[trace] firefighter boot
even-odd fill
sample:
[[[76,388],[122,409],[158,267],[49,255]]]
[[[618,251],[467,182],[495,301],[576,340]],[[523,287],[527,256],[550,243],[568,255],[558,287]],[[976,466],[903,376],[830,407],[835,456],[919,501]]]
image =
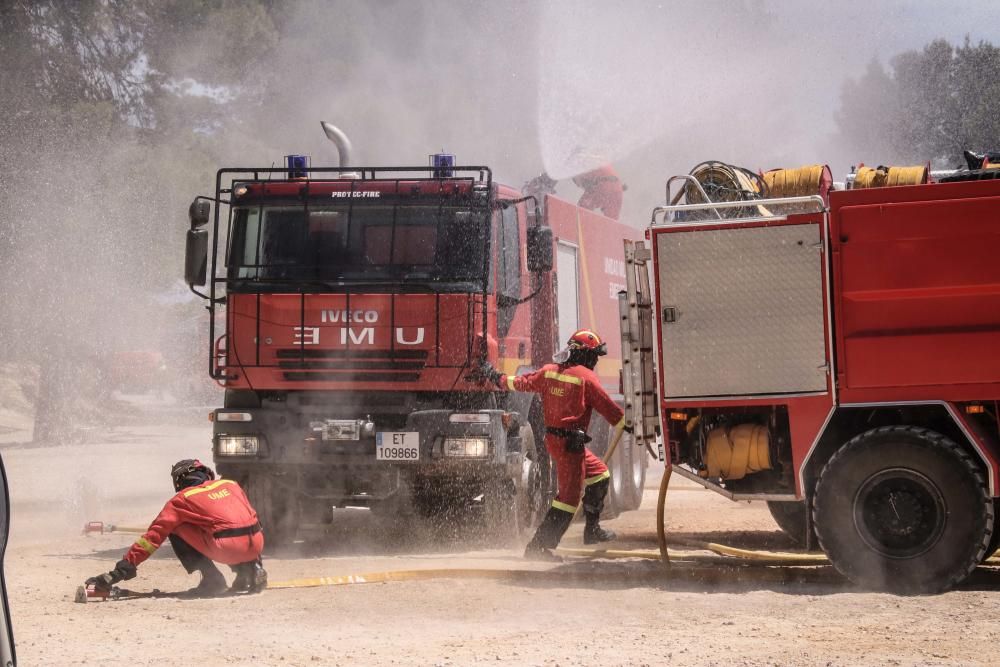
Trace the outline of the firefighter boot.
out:
[[[205,562],[199,564],[197,569],[201,574],[201,582],[187,593],[195,597],[210,597],[218,595],[226,591],[228,587],[224,576],[211,560],[205,559]]]
[[[255,560],[231,566],[236,573],[236,577],[230,589],[231,592],[238,592],[257,593],[267,587],[267,574],[259,558]]]
[[[555,548],[572,521],[574,513],[551,507],[546,514],[532,539],[526,547],[524,557],[528,559],[561,562],[562,559],[550,551]]]
[[[608,477],[587,487],[583,499],[583,506],[586,522],[583,537],[584,544],[593,544],[610,541],[617,537],[613,531],[602,528],[599,523],[610,481]]]

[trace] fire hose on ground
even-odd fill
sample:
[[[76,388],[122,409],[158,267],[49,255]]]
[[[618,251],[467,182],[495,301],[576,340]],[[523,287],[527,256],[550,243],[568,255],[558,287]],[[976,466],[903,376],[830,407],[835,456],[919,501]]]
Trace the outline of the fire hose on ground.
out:
[[[640,559],[660,561],[665,567],[649,575],[660,578],[666,572],[673,576],[679,574],[674,564],[683,565],[684,574],[701,583],[717,583],[739,577],[736,571],[728,570],[724,566],[758,566],[754,580],[760,580],[760,570],[771,568],[792,568],[828,565],[829,561],[824,554],[778,552],[737,548],[711,542],[678,538],[668,539],[666,532],[665,501],[673,466],[668,461],[660,482],[656,510],[658,551],[558,548],[559,553],[583,559]],[[541,579],[570,580],[582,576],[572,572],[563,573],[556,569],[488,568],[427,568],[296,579],[269,582],[267,589],[288,589],[444,579],[483,579],[513,582],[537,581]],[[102,593],[81,587],[77,592],[75,600],[80,603],[95,599],[168,596],[157,591],[146,594],[123,590]],[[143,534],[144,529],[94,521],[85,525],[84,533]],[[764,578],[777,583],[794,581],[801,573],[771,571]],[[623,429],[617,429],[604,458],[605,463],[609,464],[623,434]],[[984,564],[1000,567],[1000,554],[993,554]],[[689,550],[671,552],[667,546],[685,547]],[[626,580],[635,581],[635,575],[626,575]],[[694,553],[690,550],[712,554]]]

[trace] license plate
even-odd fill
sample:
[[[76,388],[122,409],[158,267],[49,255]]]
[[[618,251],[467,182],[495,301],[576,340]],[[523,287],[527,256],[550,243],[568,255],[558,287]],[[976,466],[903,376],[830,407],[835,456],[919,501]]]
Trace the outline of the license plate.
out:
[[[419,461],[419,432],[377,432],[376,437],[376,459],[382,461]]]

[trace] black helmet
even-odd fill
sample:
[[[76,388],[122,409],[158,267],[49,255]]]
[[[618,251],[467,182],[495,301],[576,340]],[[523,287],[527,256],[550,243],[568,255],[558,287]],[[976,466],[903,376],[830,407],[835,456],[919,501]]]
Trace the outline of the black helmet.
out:
[[[216,478],[213,471],[197,459],[184,459],[174,464],[171,469],[171,475],[176,492],[184,488],[197,485]]]

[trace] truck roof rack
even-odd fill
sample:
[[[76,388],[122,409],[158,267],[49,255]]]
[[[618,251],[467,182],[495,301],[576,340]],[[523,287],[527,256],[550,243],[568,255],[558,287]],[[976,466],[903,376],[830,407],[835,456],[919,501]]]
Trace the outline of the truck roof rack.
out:
[[[707,202],[692,204],[672,204],[655,207],[651,215],[650,226],[661,226],[680,223],[693,224],[716,224],[721,221],[734,222],[744,222],[785,218],[788,213],[787,209],[792,208],[794,213],[814,213],[823,212],[827,206],[819,195],[804,196],[766,199],[754,199],[720,202]],[[720,212],[734,209],[753,209],[756,215],[739,215],[727,216]],[[711,213],[714,217],[710,219],[699,217],[695,219],[680,219],[686,216],[676,214]]]

